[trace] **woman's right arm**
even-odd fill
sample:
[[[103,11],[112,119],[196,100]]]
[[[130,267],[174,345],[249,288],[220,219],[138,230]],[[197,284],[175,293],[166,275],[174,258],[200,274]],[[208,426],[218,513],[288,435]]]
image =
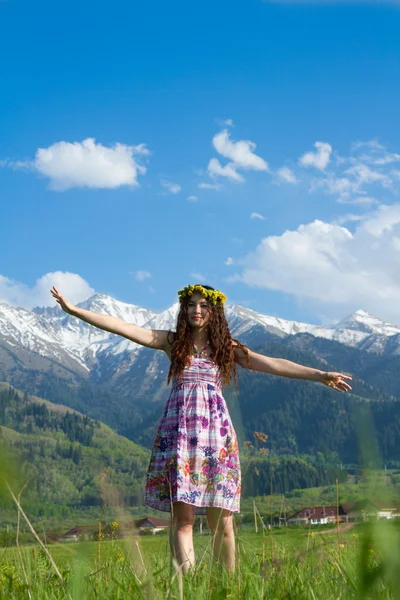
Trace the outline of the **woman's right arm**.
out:
[[[138,344],[152,348],[169,351],[170,346],[168,339],[168,331],[147,329],[133,324],[128,323],[116,317],[98,314],[75,306],[63,297],[57,289],[53,286],[51,292],[56,301],[65,312],[82,320],[87,323],[105,331],[122,336]]]

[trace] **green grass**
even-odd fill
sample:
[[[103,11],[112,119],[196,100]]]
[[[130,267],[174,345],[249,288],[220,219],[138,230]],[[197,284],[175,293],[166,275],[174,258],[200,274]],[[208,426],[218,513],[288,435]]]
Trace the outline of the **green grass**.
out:
[[[170,563],[168,536],[143,536],[109,542],[86,542],[47,546],[62,576],[61,582],[42,549],[28,545],[21,550],[26,577],[26,581],[16,547],[0,550],[0,598],[39,598],[43,600],[71,598],[75,600],[140,598],[153,600],[178,598],[221,599],[291,599],[295,600],[350,598],[395,599],[399,597],[400,581],[400,523],[380,522],[364,523],[345,533],[320,533],[323,529],[282,528],[256,533],[243,529],[237,533],[237,568],[234,575],[228,575],[211,556],[209,534],[195,535],[196,565],[192,572],[182,578],[182,583]]]

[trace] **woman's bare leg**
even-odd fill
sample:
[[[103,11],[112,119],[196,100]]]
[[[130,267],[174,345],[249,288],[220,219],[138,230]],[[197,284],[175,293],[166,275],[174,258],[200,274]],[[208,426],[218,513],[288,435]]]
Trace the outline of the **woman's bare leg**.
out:
[[[209,526],[213,536],[213,552],[214,556],[217,560],[221,560],[228,571],[233,572],[235,569],[235,542],[233,524],[233,516],[231,511],[219,508],[209,507],[207,510],[207,518]]]
[[[174,502],[172,519],[170,543],[173,555],[184,573],[194,564],[195,559],[193,543],[194,506],[181,502]]]

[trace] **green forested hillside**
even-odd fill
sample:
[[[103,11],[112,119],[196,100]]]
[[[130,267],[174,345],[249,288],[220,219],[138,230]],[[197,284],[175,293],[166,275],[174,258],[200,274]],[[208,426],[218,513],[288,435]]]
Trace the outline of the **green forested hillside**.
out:
[[[347,394],[334,392],[321,384],[275,377],[245,370],[241,370],[239,385],[240,393],[231,397],[232,410],[236,412],[243,438],[248,439],[254,430],[263,431],[269,435],[269,448],[275,454],[309,454],[315,456],[320,453],[327,457],[334,452],[340,461],[347,464],[365,464],[372,461],[372,465],[379,466],[384,462],[396,466],[400,463],[400,398],[393,396],[394,386],[394,372],[387,367],[388,389],[384,388],[385,378],[379,379],[377,375],[372,375],[365,364],[355,364],[361,353],[340,344],[325,345],[332,350],[329,356],[323,356],[324,344],[319,340],[308,341],[310,336],[297,340],[297,345],[291,339],[284,349],[285,358],[325,370],[339,370],[353,374],[353,393]],[[282,343],[259,349],[263,353],[275,356],[283,355]],[[308,357],[305,352],[304,341],[308,346]],[[373,360],[369,355],[364,357],[365,361]],[[364,380],[357,374],[363,370]],[[333,345],[337,347],[334,356],[332,349]],[[374,386],[367,381],[374,378]],[[376,384],[381,380],[381,388]],[[315,352],[315,344],[319,352]],[[323,362],[328,359],[333,362]]]
[[[120,436],[103,424],[71,410],[21,393],[8,385],[0,384],[0,437],[2,466],[7,466],[7,475],[16,490],[28,481],[24,497],[24,505],[31,514],[62,516],[68,507],[83,508],[101,505],[105,502],[109,506],[133,506],[142,504],[144,477],[148,464],[149,454],[147,450]],[[0,508],[12,508],[11,499],[4,493],[0,498]]]
[[[339,370],[353,374],[353,394],[339,394],[320,384],[275,377],[238,368],[239,393],[232,388],[225,393],[242,448],[243,482],[244,493],[254,495],[269,493],[271,486],[280,494],[296,488],[333,484],[336,478],[343,482],[350,465],[396,468],[400,465],[400,386],[398,380],[400,357],[387,358],[305,334],[301,334],[281,339],[270,335],[266,344],[254,349],[263,354],[280,357],[325,370]],[[74,415],[72,410],[66,415],[67,408],[58,408],[59,402],[102,420],[142,446],[151,447],[165,400],[165,381],[159,378],[147,383],[142,368],[134,375],[144,380],[147,402],[140,394],[140,386],[131,385],[131,397],[119,397],[118,389],[98,389],[87,382],[75,388],[70,388],[50,373],[42,381],[43,392],[58,405],[40,404],[35,407],[27,396],[11,401],[12,392],[5,391],[7,408],[0,404],[0,424],[10,452],[18,456],[32,476],[30,498],[41,497],[50,507],[61,497],[70,505],[93,506],[100,502],[102,489],[101,469],[111,467],[107,477],[113,484],[109,489],[126,504],[139,502],[142,496],[143,477],[147,464],[147,452],[87,417]],[[245,440],[252,440],[255,430],[267,433],[269,456],[257,456],[257,473],[252,467],[246,470],[247,455],[243,449]],[[119,440],[116,452],[106,451],[109,440]],[[166,373],[166,365],[160,360],[159,371]]]

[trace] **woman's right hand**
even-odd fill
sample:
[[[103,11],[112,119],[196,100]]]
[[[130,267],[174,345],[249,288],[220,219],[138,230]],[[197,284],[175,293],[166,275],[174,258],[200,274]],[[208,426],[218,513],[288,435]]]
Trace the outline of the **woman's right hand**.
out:
[[[72,303],[65,299],[57,289],[53,286],[54,287],[50,290],[53,297],[65,312],[71,315],[73,314],[73,310],[75,307]]]

